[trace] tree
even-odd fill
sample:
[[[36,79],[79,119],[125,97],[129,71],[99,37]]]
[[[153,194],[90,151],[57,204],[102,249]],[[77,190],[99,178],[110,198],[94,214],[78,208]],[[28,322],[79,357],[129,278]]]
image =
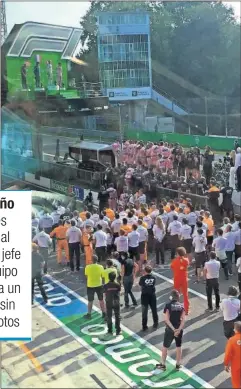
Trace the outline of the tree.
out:
[[[82,41],[84,47],[79,54],[80,58],[87,62],[89,66],[83,69],[86,81],[99,81],[98,72],[97,37],[96,16],[100,11],[113,11],[144,10],[149,12],[151,21],[151,39],[152,59],[157,61],[185,79],[198,86],[219,96],[234,96],[238,93],[237,87],[240,83],[240,25],[235,18],[232,8],[228,8],[221,3],[195,2],[144,2],[140,3],[132,2],[106,2],[94,1],[84,17],[79,21],[83,30]],[[161,83],[157,76],[155,83]]]

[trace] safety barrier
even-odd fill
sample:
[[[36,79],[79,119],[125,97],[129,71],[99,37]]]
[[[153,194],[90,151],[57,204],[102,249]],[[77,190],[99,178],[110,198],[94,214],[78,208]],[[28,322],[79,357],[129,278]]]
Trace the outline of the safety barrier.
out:
[[[128,128],[125,132],[126,139],[156,142],[161,140],[172,143],[178,143],[184,147],[188,147],[197,146],[202,149],[209,145],[213,150],[222,151],[231,151],[234,147],[234,143],[237,139],[240,142],[241,138],[230,137],[212,136],[185,135],[176,133],[158,133],[148,132],[141,130],[136,129],[128,130]]]
[[[195,194],[187,192],[183,192],[181,191],[162,187],[158,187],[157,190],[157,197],[159,201],[163,199],[180,199],[180,196],[184,196],[185,199],[189,198],[195,207],[207,209],[208,207],[208,199],[206,196],[202,196]]]

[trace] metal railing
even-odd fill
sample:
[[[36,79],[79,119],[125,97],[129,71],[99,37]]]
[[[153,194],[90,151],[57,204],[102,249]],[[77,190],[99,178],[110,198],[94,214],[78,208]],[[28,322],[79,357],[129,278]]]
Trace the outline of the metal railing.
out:
[[[158,200],[166,199],[170,199],[174,200],[175,199],[180,199],[180,196],[184,196],[185,199],[190,199],[192,203],[192,205],[196,207],[200,207],[206,209],[208,209],[208,199],[206,196],[202,196],[195,194],[187,192],[184,192],[167,188],[162,187],[158,187],[157,190],[157,194]]]

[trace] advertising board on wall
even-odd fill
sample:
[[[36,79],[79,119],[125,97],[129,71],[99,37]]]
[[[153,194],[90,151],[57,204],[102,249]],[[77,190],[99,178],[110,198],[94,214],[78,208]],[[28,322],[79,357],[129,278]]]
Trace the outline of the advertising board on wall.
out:
[[[107,89],[107,97],[108,95],[110,101],[118,101],[133,100],[150,99],[151,97],[151,88],[149,87],[144,87],[140,88],[117,88]]]

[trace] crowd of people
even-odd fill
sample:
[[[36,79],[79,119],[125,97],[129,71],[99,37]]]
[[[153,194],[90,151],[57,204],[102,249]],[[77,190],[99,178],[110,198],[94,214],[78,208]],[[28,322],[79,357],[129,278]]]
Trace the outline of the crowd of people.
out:
[[[139,304],[132,287],[139,285],[141,292],[142,318],[142,331],[148,330],[148,309],[151,308],[154,330],[159,324],[159,316],[157,306],[155,269],[161,268],[168,263],[173,274],[174,289],[164,310],[165,331],[161,362],[156,366],[157,370],[166,370],[167,351],[175,339],[177,349],[176,370],[181,368],[181,354],[182,339],[186,316],[191,312],[188,291],[188,273],[191,267],[195,270],[193,283],[204,283],[207,299],[207,312],[214,312],[212,294],[215,294],[215,312],[223,311],[223,319],[224,334],[228,340],[225,356],[225,369],[236,369],[232,375],[233,385],[240,384],[241,369],[237,370],[237,361],[233,362],[232,348],[237,353],[233,339],[240,338],[241,325],[240,321],[241,269],[241,216],[233,214],[232,201],[232,189],[227,182],[222,189],[213,178],[213,170],[207,170],[203,162],[204,179],[200,173],[200,164],[201,158],[208,160],[213,168],[213,154],[208,147],[203,156],[196,148],[184,153],[181,147],[165,150],[166,144],[159,142],[164,160],[172,160],[172,166],[165,166],[165,172],[153,167],[155,156],[150,152],[157,147],[127,142],[123,150],[123,163],[124,181],[120,186],[121,174],[115,179],[114,169],[106,173],[105,184],[98,193],[99,207],[94,206],[92,192],[85,198],[83,211],[72,210],[58,203],[50,215],[47,211],[40,217],[32,215],[33,275],[33,294],[35,279],[39,285],[44,301],[49,301],[43,286],[42,272],[48,273],[48,261],[50,251],[57,252],[56,258],[59,265],[66,264],[71,272],[80,271],[81,258],[85,264],[85,274],[87,282],[88,312],[85,316],[86,320],[91,319],[94,297],[98,298],[103,317],[107,323],[107,335],[113,335],[112,313],[115,318],[115,335],[121,334],[120,311],[122,304],[126,310]],[[175,198],[159,198],[156,191],[158,187],[156,179],[158,173],[165,177],[175,191]],[[196,189],[202,187],[201,194],[206,194],[208,198],[208,206],[202,209],[191,201],[185,184],[192,188],[192,179]],[[234,286],[229,287],[227,298],[221,301],[219,289],[219,277],[227,280],[232,276]],[[227,155],[224,164],[233,164]],[[223,196],[222,207],[219,202],[220,192]],[[158,179],[161,186],[169,185]],[[125,298],[121,302],[121,289]],[[182,294],[183,304],[179,301]],[[186,164],[190,156],[190,165]],[[135,167],[129,168],[133,163]],[[222,268],[223,274],[219,275]],[[178,192],[179,187],[182,193]]]
[[[143,185],[150,185],[150,181],[155,180],[155,187],[157,183],[161,186],[172,188],[173,184],[175,191],[178,187],[185,192],[187,191],[202,195],[209,184],[212,177],[222,186],[226,186],[229,181],[229,176],[230,168],[235,165],[235,150],[221,158],[215,161],[215,155],[208,145],[203,152],[197,147],[192,147],[186,150],[178,144],[170,144],[166,142],[161,142],[153,143],[149,142],[145,143],[143,142],[127,141],[123,143],[122,152],[119,142],[114,143],[112,147],[117,156],[120,163],[118,168],[108,168],[106,174],[106,182],[114,182],[117,186],[130,185],[134,186],[139,184],[144,177]],[[223,171],[220,175],[220,167]]]

